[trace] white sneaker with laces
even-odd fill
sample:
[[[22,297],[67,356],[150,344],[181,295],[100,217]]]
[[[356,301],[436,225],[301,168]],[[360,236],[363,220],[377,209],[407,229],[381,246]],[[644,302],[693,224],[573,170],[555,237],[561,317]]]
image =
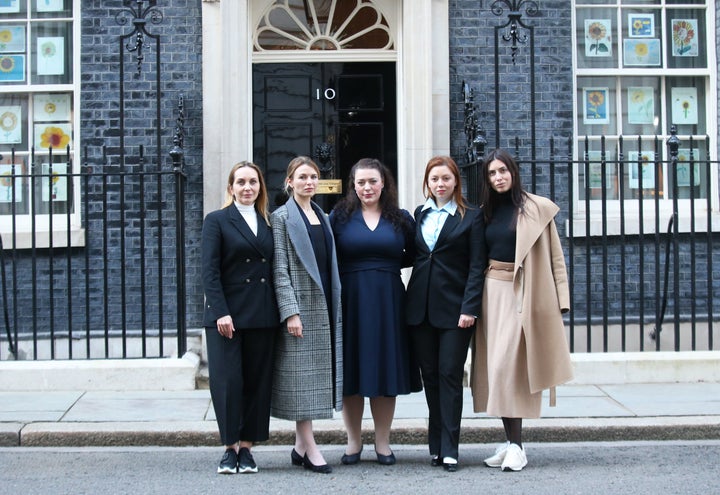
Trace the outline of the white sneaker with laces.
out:
[[[511,443],[509,441],[499,445],[492,456],[487,458],[483,461],[486,466],[494,468],[497,467],[501,467],[506,455],[508,447]]]
[[[519,471],[527,465],[527,457],[524,448],[520,448],[517,444],[511,443],[507,448],[505,458],[502,463],[501,466],[502,471]]]

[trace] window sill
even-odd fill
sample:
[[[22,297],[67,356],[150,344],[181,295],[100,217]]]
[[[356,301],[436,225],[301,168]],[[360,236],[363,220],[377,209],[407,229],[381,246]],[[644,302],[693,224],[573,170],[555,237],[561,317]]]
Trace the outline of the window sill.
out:
[[[621,230],[621,216],[612,214],[607,216],[606,227],[606,236],[635,235],[640,235],[640,221],[635,217],[631,218],[625,217],[624,230]],[[599,216],[589,219],[585,215],[572,218],[573,226],[572,238],[582,238],[588,236],[587,227],[589,221],[589,237],[599,237],[603,235],[603,227],[602,220]],[[694,220],[694,233],[704,233],[708,231],[708,217],[706,211],[696,213]],[[654,212],[643,217],[642,230],[643,235],[654,235],[656,231],[656,224]],[[678,231],[683,234],[690,233],[693,222],[691,217],[686,214],[679,214]],[[658,228],[661,234],[667,234],[671,213],[661,214]],[[711,232],[720,232],[720,212],[710,212]],[[565,220],[566,237],[570,237],[569,220]]]
[[[16,249],[30,249],[34,247],[39,249],[46,249],[51,247],[51,236],[49,231],[37,231],[33,233],[28,231],[21,231],[14,234],[11,232],[1,232],[3,249],[8,250],[13,249],[13,242]],[[69,237],[71,247],[85,247],[85,230],[82,228],[71,228]],[[52,232],[52,248],[64,248],[68,247],[68,232],[65,230]],[[34,237],[34,246],[33,245],[33,235]]]

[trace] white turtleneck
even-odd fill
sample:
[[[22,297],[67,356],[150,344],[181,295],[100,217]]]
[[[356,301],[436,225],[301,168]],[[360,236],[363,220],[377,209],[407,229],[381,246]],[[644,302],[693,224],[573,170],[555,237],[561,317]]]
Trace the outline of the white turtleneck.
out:
[[[257,218],[256,211],[254,207],[254,203],[251,205],[243,205],[235,201],[234,203],[240,213],[243,217],[253,233],[257,236]]]

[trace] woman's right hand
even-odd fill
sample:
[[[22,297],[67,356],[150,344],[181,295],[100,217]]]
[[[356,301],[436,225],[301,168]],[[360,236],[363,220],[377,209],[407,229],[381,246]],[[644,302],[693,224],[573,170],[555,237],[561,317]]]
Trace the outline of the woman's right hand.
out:
[[[287,330],[290,335],[302,338],[302,323],[300,318],[297,314],[289,317],[286,321]]]
[[[231,315],[227,315],[217,319],[216,323],[218,331],[221,335],[227,338],[233,338],[234,327]]]

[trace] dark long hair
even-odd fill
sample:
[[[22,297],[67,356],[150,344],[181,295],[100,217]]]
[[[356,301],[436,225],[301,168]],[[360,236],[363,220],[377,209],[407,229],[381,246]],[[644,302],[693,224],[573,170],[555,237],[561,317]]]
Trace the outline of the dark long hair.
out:
[[[527,192],[523,189],[520,176],[518,163],[512,155],[504,149],[499,148],[489,152],[484,159],[482,164],[480,173],[483,186],[481,189],[481,205],[486,223],[490,223],[494,212],[498,205],[499,195],[492,187],[490,182],[488,169],[490,164],[496,160],[500,161],[505,164],[511,174],[512,180],[511,188],[509,192],[511,199],[516,211],[515,219],[522,212],[527,196]]]
[[[428,185],[429,176],[432,169],[438,166],[447,166],[455,177],[456,183],[452,198],[456,203],[458,212],[462,218],[469,207],[462,194],[462,182],[459,168],[454,160],[451,157],[442,155],[431,158],[426,165],[423,182],[423,193],[426,198],[432,198],[436,203],[437,200],[432,193]]]
[[[349,173],[346,195],[334,206],[333,213],[337,222],[345,223],[355,211],[362,206],[355,190],[355,180],[356,172],[361,169],[370,169],[378,171],[383,183],[383,188],[379,200],[379,205],[382,217],[391,222],[395,229],[404,232],[410,231],[410,224],[398,205],[398,194],[396,184],[389,169],[377,159],[371,158],[363,158],[354,164]]]

